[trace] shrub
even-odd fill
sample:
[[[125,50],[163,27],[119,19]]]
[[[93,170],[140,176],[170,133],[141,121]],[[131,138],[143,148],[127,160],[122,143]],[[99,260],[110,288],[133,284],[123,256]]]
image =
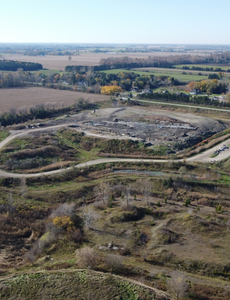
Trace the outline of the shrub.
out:
[[[64,216],[57,217],[59,216],[55,217],[53,220],[53,223],[56,227],[64,229],[71,228],[73,226],[73,222],[72,222],[70,217]]]
[[[191,204],[191,202],[190,198],[187,198],[184,203],[184,207],[185,205],[186,207]]]
[[[215,209],[215,210],[217,213],[221,213],[223,210],[220,204],[218,204]]]
[[[83,236],[81,230],[76,228],[77,227],[68,227],[67,230],[69,239],[77,243],[80,243],[82,240]]]
[[[110,269],[111,273],[117,273],[122,269],[123,265],[124,258],[119,255],[112,254],[108,254],[105,259],[106,266]]]
[[[113,203],[115,200],[114,194],[111,194],[111,195],[108,201],[108,207],[111,208],[112,208],[113,204]]]
[[[172,187],[173,183],[173,181],[171,177],[167,180],[168,179],[164,179],[163,182],[163,186],[167,189],[171,187]]]
[[[156,204],[157,207],[160,207],[161,205],[159,200]]]

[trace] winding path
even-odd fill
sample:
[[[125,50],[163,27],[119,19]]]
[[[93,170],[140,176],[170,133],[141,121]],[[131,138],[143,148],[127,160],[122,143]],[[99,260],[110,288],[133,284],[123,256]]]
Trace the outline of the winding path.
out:
[[[197,162],[210,163],[219,161],[225,159],[230,156],[230,149],[226,149],[225,151],[221,151],[219,155],[214,158],[210,158],[211,154],[216,150],[225,145],[230,145],[230,139],[223,142],[204,152],[195,156],[187,158],[186,161],[189,162]],[[122,158],[103,158],[101,159],[91,160],[86,162],[75,165],[75,168],[82,168],[90,166],[104,163],[123,162],[149,163],[160,162],[160,163],[173,161],[172,160],[150,159],[144,159]],[[14,132],[0,143],[0,149],[1,149],[12,140],[19,137],[25,136],[30,133],[38,131],[53,130],[70,125],[72,123],[67,123],[69,124],[65,124],[47,127],[42,128],[30,129],[22,131],[18,133]],[[0,177],[22,178],[37,177],[39,176],[56,174],[63,172],[63,169],[53,170],[52,171],[29,174],[12,173],[0,169]],[[184,160],[179,159],[177,160],[173,160],[178,162]],[[64,170],[69,170],[73,167],[69,167]]]

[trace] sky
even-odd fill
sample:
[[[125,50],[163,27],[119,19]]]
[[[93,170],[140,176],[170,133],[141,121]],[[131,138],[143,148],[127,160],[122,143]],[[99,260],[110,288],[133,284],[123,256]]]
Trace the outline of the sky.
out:
[[[230,44],[229,24],[230,0],[215,1],[211,0],[114,0],[35,0],[8,0],[6,1],[1,1],[0,10],[0,43],[120,43],[127,44],[131,43],[150,44]]]

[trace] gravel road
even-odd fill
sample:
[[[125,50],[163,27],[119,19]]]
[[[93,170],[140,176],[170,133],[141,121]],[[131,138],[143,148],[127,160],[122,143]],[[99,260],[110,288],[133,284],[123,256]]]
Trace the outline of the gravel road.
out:
[[[224,145],[230,145],[230,139],[225,141],[202,153],[192,157],[185,159],[189,162],[194,162],[211,163],[219,161],[224,159],[230,156],[230,149],[226,149],[220,152],[220,154],[214,158],[210,158],[211,154],[218,149]],[[149,162],[147,163],[156,162],[168,162],[172,160],[148,159],[142,159],[120,158],[101,158],[103,159],[92,160],[87,162],[81,163],[76,165],[75,168],[83,168],[89,166],[105,163],[118,162]],[[41,128],[31,129],[20,131],[19,133],[14,131],[14,132],[0,143],[0,149],[2,148],[12,140],[19,137],[25,136],[33,132],[58,129],[62,127],[68,126],[71,124],[65,124],[47,127]],[[62,169],[55,170],[41,173],[27,174],[13,173],[2,170],[0,170],[0,177],[5,177],[20,178],[25,177],[25,178],[56,174],[64,171]],[[69,167],[64,170],[68,170],[73,167]],[[174,161],[183,161],[181,159]]]

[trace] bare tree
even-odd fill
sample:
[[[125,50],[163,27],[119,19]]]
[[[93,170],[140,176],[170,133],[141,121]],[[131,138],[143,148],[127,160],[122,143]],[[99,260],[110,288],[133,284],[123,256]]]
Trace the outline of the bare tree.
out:
[[[19,114],[27,114],[28,110],[28,107],[27,106],[23,106],[19,108],[17,109],[19,110],[17,110]]]
[[[148,206],[149,202],[149,197],[150,197],[153,186],[153,184],[149,178],[143,178],[145,179],[141,179],[136,182],[136,185],[140,193],[145,197],[146,201],[146,205]]]
[[[127,207],[129,206],[130,196],[130,192],[132,188],[131,184],[127,184],[129,185],[123,187],[124,190],[126,203]]]
[[[119,271],[123,266],[123,264],[124,258],[122,256],[113,254],[108,254],[105,258],[105,262],[108,267],[109,269],[110,267],[111,273]]]
[[[56,102],[46,102],[45,104],[45,108],[49,110],[54,110],[57,106]]]
[[[227,231],[229,231],[230,227],[230,219],[228,219],[226,223]]]
[[[12,214],[14,210],[14,200],[12,194],[13,193],[10,193],[7,200],[7,210],[9,214]]]
[[[186,294],[188,288],[188,284],[185,279],[184,275],[179,272],[176,271],[171,274],[171,278],[172,279],[168,280],[168,285],[170,292],[174,295],[176,300],[179,300],[183,298]]]
[[[85,248],[78,249],[76,252],[76,258],[80,261],[78,262],[89,269],[92,269],[98,264],[99,260],[99,256],[97,252],[93,249],[89,247],[83,247]]]
[[[148,179],[150,178],[146,178],[142,180],[142,186],[143,194],[146,199],[146,203],[148,207],[149,202],[149,198],[151,194],[152,186],[152,182]]]
[[[27,190],[26,179],[25,177],[22,177],[20,181],[21,193],[22,196],[24,196],[24,194],[25,194]]]
[[[13,107],[9,109],[9,113],[15,116],[17,113],[17,109]]]
[[[54,210],[53,211],[50,216],[52,218],[63,216],[71,217],[74,213],[75,209],[75,203],[65,203],[61,205],[56,209]]]
[[[111,190],[110,186],[108,182],[103,181],[101,182],[96,186],[95,185],[94,192],[97,200],[102,200],[103,204],[106,205],[108,204],[109,197],[110,191]]]
[[[83,213],[84,223],[87,228],[90,228],[93,224],[95,220],[99,218],[99,216],[91,206],[87,206],[83,209]]]

